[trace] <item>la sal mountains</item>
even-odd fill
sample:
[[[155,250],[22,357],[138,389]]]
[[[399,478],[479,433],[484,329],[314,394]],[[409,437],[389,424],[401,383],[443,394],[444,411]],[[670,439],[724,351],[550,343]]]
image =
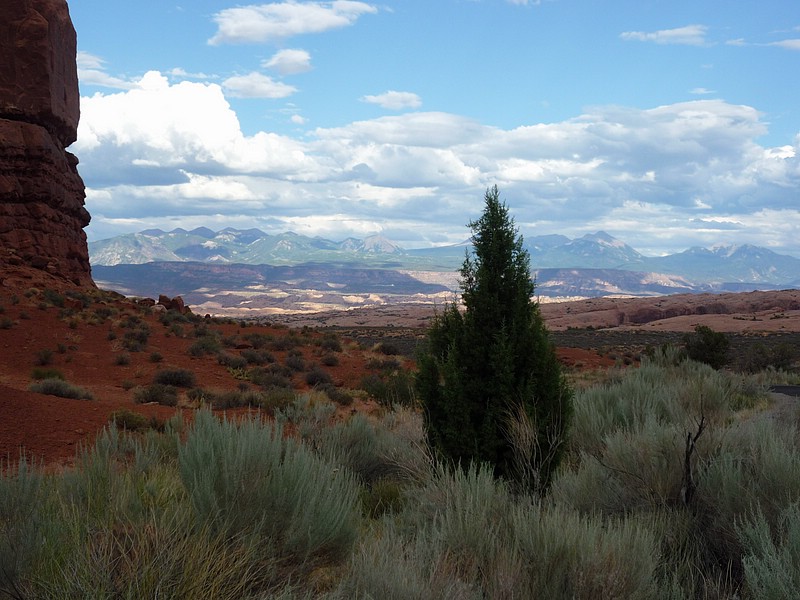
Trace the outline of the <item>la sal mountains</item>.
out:
[[[328,310],[378,304],[450,301],[457,286],[457,273],[470,243],[423,249],[405,249],[382,236],[336,241],[290,233],[271,235],[256,229],[215,231],[202,227],[189,231],[179,228],[168,232],[153,229],[88,243],[93,276],[100,286],[139,296],[180,295],[199,311],[221,314],[265,314],[281,312]],[[800,288],[800,259],[750,245],[695,248],[667,256],[648,257],[606,233],[600,232],[573,239],[557,234],[524,238],[537,284],[537,294],[543,297],[653,296],[667,294]]]

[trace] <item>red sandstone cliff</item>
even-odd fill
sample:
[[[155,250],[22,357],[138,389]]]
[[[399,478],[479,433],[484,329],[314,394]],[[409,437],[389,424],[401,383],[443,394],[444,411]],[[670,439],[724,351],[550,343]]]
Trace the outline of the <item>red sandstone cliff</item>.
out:
[[[91,218],[84,207],[85,187],[77,171],[78,159],[65,149],[76,140],[80,101],[76,65],[76,34],[70,18],[66,0],[1,0],[0,9],[0,249],[0,268],[19,263],[47,271],[79,285],[93,285],[84,228]]]

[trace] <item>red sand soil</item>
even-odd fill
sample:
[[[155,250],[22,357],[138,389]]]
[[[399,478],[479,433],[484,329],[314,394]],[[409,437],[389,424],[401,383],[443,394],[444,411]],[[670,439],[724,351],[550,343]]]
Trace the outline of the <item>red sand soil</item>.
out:
[[[0,278],[0,461],[16,462],[21,453],[56,470],[73,464],[79,446],[89,444],[108,423],[113,412],[124,409],[163,421],[181,410],[190,416],[194,408],[183,393],[178,408],[135,404],[132,386],[150,385],[156,371],[165,368],[189,369],[196,375],[198,387],[227,391],[241,384],[214,356],[191,357],[187,349],[195,340],[192,324],[183,323],[184,333],[179,337],[158,321],[158,313],[145,316],[140,306],[118,295],[91,290],[80,290],[93,300],[86,310],[77,302],[67,299],[65,309],[44,305],[43,289],[58,290],[63,294],[68,288],[45,275],[7,274]],[[710,303],[712,299],[649,298],[644,305],[610,299],[570,303],[542,311],[557,329],[584,323],[601,324],[637,310],[676,310],[679,304],[688,313],[690,303]],[[718,330],[728,331],[720,322],[743,329],[747,324],[760,324],[780,330],[800,330],[800,311],[785,309],[800,292],[794,292],[792,298],[760,298],[734,295],[740,313],[709,316],[726,320],[713,323]],[[53,353],[47,367],[58,369],[69,382],[91,391],[95,400],[71,400],[29,392],[32,374],[44,350]],[[358,389],[362,377],[369,372],[365,362],[375,354],[343,339],[343,351],[336,353],[339,365],[322,367],[333,377],[335,385],[348,389]],[[430,307],[405,310],[396,307],[379,312],[358,311],[358,318],[376,326],[393,323],[423,327],[429,322]],[[120,325],[128,315],[138,315],[148,324],[151,333],[144,352],[129,352],[130,364],[118,365],[115,358],[125,351],[120,344],[126,330]],[[569,368],[580,370],[606,369],[615,362],[590,351],[576,348],[558,348],[559,359]],[[286,326],[243,326],[234,322],[208,324],[227,338],[238,339],[251,332],[280,337],[288,334]],[[376,403],[358,399],[341,413],[377,411]],[[320,362],[321,350],[311,343],[300,347],[306,361]],[[97,309],[111,310],[114,314],[103,321],[92,316]],[[301,372],[292,378],[296,389],[308,389]],[[680,327],[688,327],[699,319],[697,315],[671,317],[690,321]],[[149,357],[157,351],[164,359],[156,364]],[[285,352],[273,352],[279,362],[285,361]],[[658,321],[641,325],[635,327],[655,327]],[[322,333],[308,332],[309,340]],[[109,331],[117,336],[110,340]]]
[[[81,444],[89,444],[110,421],[113,412],[124,409],[164,421],[181,410],[190,412],[195,408],[182,393],[178,409],[152,404],[135,404],[133,386],[149,386],[156,371],[165,368],[188,369],[196,375],[198,387],[215,390],[231,390],[242,384],[212,355],[192,357],[187,350],[194,341],[193,324],[185,323],[182,338],[170,333],[169,328],[159,322],[157,313],[147,316],[131,301],[107,296],[71,317],[60,316],[63,309],[52,306],[44,307],[41,293],[26,297],[25,290],[0,287],[0,409],[0,461],[16,462],[23,451],[31,460],[53,467],[71,465]],[[30,392],[28,387],[43,351],[51,351],[50,361],[43,368],[58,369],[69,383],[85,388],[92,393],[94,400],[73,400]],[[367,372],[365,351],[344,341],[344,350],[336,353],[339,365],[322,367],[333,377],[336,386],[354,389]],[[144,352],[127,352],[121,345],[125,330],[119,325],[128,315],[141,315],[151,332]],[[202,322],[226,338],[258,333],[280,337],[290,333],[286,327],[252,326],[243,328],[237,323]],[[316,334],[309,334],[309,343],[298,348],[307,362],[319,362],[321,350],[310,342]],[[96,308],[110,308],[117,313],[101,323],[93,324],[88,319]],[[375,410],[376,404],[357,399],[345,412]],[[302,372],[291,379],[296,389],[308,389]],[[116,365],[116,357],[125,352],[131,358],[128,365]],[[152,352],[158,352],[163,358],[158,364],[150,359]],[[286,353],[272,351],[279,363],[284,361]],[[109,340],[109,330],[117,335]],[[233,354],[238,350],[225,348]]]

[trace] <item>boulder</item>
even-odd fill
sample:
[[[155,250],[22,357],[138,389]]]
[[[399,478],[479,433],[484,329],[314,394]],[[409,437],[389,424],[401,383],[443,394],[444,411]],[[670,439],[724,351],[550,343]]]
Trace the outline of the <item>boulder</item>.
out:
[[[191,313],[191,309],[185,305],[183,298],[180,295],[170,299],[168,296],[161,294],[159,297],[157,304],[163,306],[168,310],[174,310],[182,314],[187,314]]]

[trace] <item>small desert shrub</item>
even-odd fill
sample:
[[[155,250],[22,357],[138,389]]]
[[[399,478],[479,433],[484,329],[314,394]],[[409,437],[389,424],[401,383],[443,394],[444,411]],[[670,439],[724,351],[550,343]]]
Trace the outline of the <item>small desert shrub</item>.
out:
[[[121,327],[131,329],[137,329],[144,324],[140,316],[133,314],[123,314],[120,323],[119,323]]]
[[[256,367],[247,371],[247,379],[256,385],[260,386],[265,389],[272,388],[290,388],[292,384],[290,378],[291,372],[288,368],[277,365],[271,365],[268,368]],[[287,370],[289,374],[287,377]]]
[[[320,342],[320,347],[324,350],[331,352],[342,352],[342,346],[340,340],[334,335],[326,334]]]
[[[321,357],[320,361],[323,365],[328,366],[336,366],[339,364],[339,360],[336,355],[331,353],[327,353]]]
[[[207,390],[203,388],[196,387],[187,391],[187,399],[199,405],[206,404],[210,404],[214,396],[214,392]]]
[[[12,328],[14,323],[13,320],[8,317],[2,317],[4,318],[0,318],[0,329],[10,329]]]
[[[242,356],[224,351],[220,351],[217,355],[217,359],[218,363],[230,369],[234,370],[245,369],[248,363]]]
[[[221,391],[198,388],[194,388],[187,393],[188,399],[198,403],[208,405],[216,410],[221,410],[233,408],[253,406],[260,406],[264,398],[262,393],[251,390],[225,390]]]
[[[154,376],[153,383],[171,386],[188,388],[194,386],[196,379],[195,373],[187,369],[177,369],[166,369],[157,371]]]
[[[93,308],[93,313],[99,320],[104,321],[115,315],[118,312],[114,308],[107,306],[101,306]]]
[[[258,394],[258,407],[263,410],[268,414],[272,416],[283,410],[295,401],[296,395],[295,391],[288,387],[268,387]]]
[[[289,335],[272,339],[269,343],[269,348],[273,351],[288,351],[293,349],[302,344],[302,341],[295,335]]]
[[[696,327],[694,333],[685,335],[683,341],[685,348],[690,359],[710,365],[712,368],[719,369],[725,365],[728,361],[730,343],[728,337],[723,333],[715,331],[709,327],[700,325]]]
[[[35,364],[41,366],[45,366],[51,364],[53,359],[53,351],[49,349],[43,349],[36,352],[35,359]]]
[[[253,349],[259,350],[272,341],[273,337],[268,335],[252,332],[254,333],[249,333],[243,336],[246,341],[252,345]]]
[[[318,367],[313,367],[307,374],[306,372],[305,380],[308,385],[313,386],[332,384],[333,380],[330,374]]]
[[[234,335],[226,336],[221,338],[220,342],[224,347],[229,348],[235,348],[239,343],[238,336]]]
[[[159,315],[158,319],[161,324],[165,326],[170,326],[174,324],[185,323],[191,322],[187,316],[176,310],[172,309],[163,312]]]
[[[127,331],[124,332],[122,344],[124,348],[132,352],[141,352],[148,343],[150,332],[145,323],[145,327]]]
[[[155,363],[159,363],[163,361],[163,356],[158,352],[152,352],[149,357],[150,361],[151,362]]]
[[[42,291],[42,296],[45,302],[50,305],[61,308],[63,308],[65,303],[65,299],[63,295],[54,290],[46,289]]]
[[[241,351],[241,356],[248,364],[261,366],[262,365],[275,362],[275,357],[269,352],[265,350],[250,349],[246,349]]]
[[[395,373],[381,376],[376,374],[367,375],[361,379],[361,388],[382,405],[391,406],[396,404],[405,406],[409,406],[414,404],[416,398],[415,394],[413,376],[409,373],[404,371],[400,371]]]
[[[65,378],[62,372],[55,368],[49,368],[35,367],[31,373],[31,379],[35,380],[52,379],[60,379],[64,380]]]
[[[342,406],[350,406],[353,402],[354,399],[351,393],[347,391],[332,385],[328,385],[326,386],[321,386],[322,389],[331,401]]]
[[[150,423],[147,417],[138,413],[124,409],[112,413],[110,419],[117,428],[129,431],[144,431],[150,428]]]
[[[306,363],[302,355],[292,354],[288,354],[285,360],[285,365],[292,370],[298,372],[306,370]]]
[[[389,342],[384,341],[379,343],[374,346],[373,351],[374,351],[387,356],[395,356],[401,354],[399,349],[395,343]]]
[[[750,373],[754,373],[765,370],[770,368],[778,370],[787,370],[791,368],[794,363],[798,358],[798,349],[791,344],[786,343],[782,343],[774,345],[768,345],[760,343],[751,346],[744,355],[737,363],[737,368],[742,371]]]
[[[41,379],[33,383],[29,386],[28,391],[70,399],[82,399],[93,400],[93,395],[87,390],[58,378]]]
[[[178,400],[178,391],[175,387],[158,383],[154,383],[148,386],[135,388],[133,396],[134,402],[141,404],[154,403],[172,407],[177,406]]]
[[[121,353],[114,356],[114,365],[122,366],[129,365],[131,361],[131,356],[127,353]]]
[[[198,357],[210,354],[217,354],[221,348],[220,340],[215,335],[207,335],[201,337],[191,344],[188,351],[191,356]]]

